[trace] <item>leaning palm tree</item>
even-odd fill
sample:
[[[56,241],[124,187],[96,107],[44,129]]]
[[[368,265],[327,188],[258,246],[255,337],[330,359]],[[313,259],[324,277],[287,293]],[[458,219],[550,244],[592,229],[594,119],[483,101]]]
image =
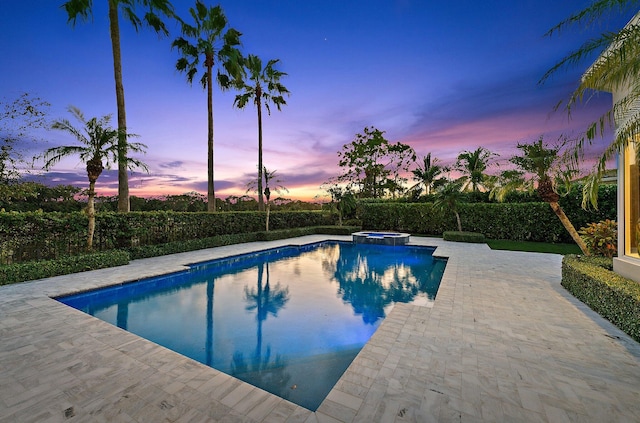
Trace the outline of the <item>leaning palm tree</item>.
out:
[[[439,160],[431,157],[431,153],[429,153],[423,157],[423,165],[416,168],[411,171],[413,175],[413,180],[417,182],[414,186],[411,187],[412,190],[418,190],[422,187],[424,187],[426,196],[427,195],[431,194],[432,190],[438,188],[446,183],[446,178],[439,176],[441,175],[449,170],[448,167],[439,165]]]
[[[263,150],[262,123],[262,107],[263,101],[269,115],[270,113],[270,103],[273,103],[280,112],[282,105],[287,105],[283,95],[289,95],[289,91],[285,86],[281,84],[280,79],[288,74],[273,68],[280,60],[270,60],[263,68],[261,59],[254,55],[248,55],[244,62],[244,66],[248,81],[242,79],[236,87],[244,92],[237,95],[234,101],[234,106],[242,110],[251,100],[256,105],[258,121],[258,207],[260,211],[264,211],[264,204],[262,186],[262,175],[263,165],[262,154]]]
[[[169,0],[108,0],[109,25],[112,48],[117,108],[118,138],[118,211],[127,213],[130,209],[128,177],[127,171],[128,167],[127,149],[127,128],[121,57],[119,17],[120,9],[137,31],[144,23],[159,33],[166,35],[168,34],[166,27],[156,12],[159,12],[169,17],[173,16],[173,8]],[[83,21],[92,19],[93,0],[69,0],[62,5],[67,13],[68,21],[74,26],[79,16]],[[142,19],[136,14],[135,7],[138,5],[144,6],[148,10]]]
[[[455,167],[457,170],[464,173],[460,180],[464,182],[462,188],[464,190],[469,190],[476,192],[480,190],[480,187],[484,187],[483,183],[486,176],[485,172],[489,165],[489,160],[493,157],[498,155],[483,147],[479,147],[473,151],[464,151],[458,155]]]
[[[76,120],[82,124],[81,128],[74,127],[68,119],[56,120],[52,125],[53,129],[64,131],[74,136],[81,145],[61,146],[51,148],[45,151],[44,156],[45,163],[44,168],[48,169],[65,157],[73,155],[79,155],[80,159],[86,163],[86,169],[89,182],[87,211],[88,221],[87,250],[91,250],[93,245],[93,237],[95,229],[95,211],[94,202],[96,182],[103,170],[110,165],[112,159],[117,162],[119,149],[118,145],[119,137],[119,132],[110,127],[111,114],[99,119],[95,117],[87,120],[78,108],[71,106],[68,110]],[[128,150],[142,152],[146,147],[141,143],[127,143]],[[145,164],[135,159],[128,157],[128,167],[135,166],[146,168]],[[128,138],[133,134],[127,134]]]
[[[540,82],[543,83],[559,70],[571,66],[579,65],[599,54],[599,58],[583,75],[578,86],[564,104],[569,116],[577,105],[591,98],[593,92],[600,90],[609,91],[626,87],[628,91],[626,95],[616,99],[612,108],[591,124],[575,144],[571,152],[567,157],[573,166],[582,159],[585,150],[597,138],[601,138],[607,129],[612,128],[616,129],[614,138],[596,160],[592,173],[586,178],[583,190],[583,207],[587,207],[589,203],[597,208],[598,188],[606,170],[607,163],[621,151],[634,144],[638,152],[638,137],[640,133],[640,109],[637,105],[640,101],[640,21],[637,16],[632,21],[619,31],[605,32],[597,38],[588,40],[581,47],[564,58],[545,73]],[[581,24],[592,25],[607,14],[637,12],[640,1],[634,0],[595,0],[587,7],[554,26],[546,35],[550,36],[572,25]],[[614,117],[627,116],[623,122],[616,122]]]
[[[182,36],[173,41],[172,46],[178,49],[181,55],[176,64],[176,69],[181,72],[186,72],[187,80],[191,85],[203,58],[204,73],[200,80],[202,87],[207,90],[208,126],[208,166],[207,170],[208,178],[208,212],[216,211],[215,203],[214,170],[214,132],[212,88],[213,84],[213,67],[218,64],[217,80],[219,87],[224,90],[230,88],[233,80],[240,79],[242,74],[241,55],[239,49],[241,33],[232,28],[228,28],[228,22],[221,7],[217,6],[208,7],[200,0],[196,0],[195,7],[189,9],[193,24],[180,20]]]
[[[551,147],[544,144],[542,136],[538,140],[529,144],[518,144],[516,147],[522,151],[522,156],[514,156],[509,161],[514,164],[524,171],[533,175],[537,180],[537,191],[542,200],[548,203],[567,231],[585,255],[589,255],[587,247],[558,202],[560,197],[557,191],[556,180],[551,176],[560,160],[559,154],[561,147]]]

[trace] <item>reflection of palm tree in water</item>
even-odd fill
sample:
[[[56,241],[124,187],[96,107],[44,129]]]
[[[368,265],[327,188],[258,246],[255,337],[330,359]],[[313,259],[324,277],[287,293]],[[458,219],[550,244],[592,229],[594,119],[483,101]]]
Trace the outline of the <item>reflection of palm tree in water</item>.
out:
[[[271,363],[271,348],[267,346],[265,353],[262,353],[262,325],[269,315],[276,317],[279,310],[283,308],[289,299],[289,292],[288,287],[282,288],[279,283],[272,288],[270,284],[269,263],[262,262],[258,266],[258,274],[257,289],[245,287],[245,300],[249,304],[245,307],[247,311],[256,311],[257,329],[257,343],[255,352],[251,362],[251,370],[245,360],[243,353],[238,351],[234,353],[232,368],[232,374],[237,375],[244,373],[253,372],[252,376],[244,379],[257,386],[263,386],[267,384],[271,386],[277,385],[281,389],[285,387],[290,377],[285,371],[287,363],[281,355],[277,355]],[[263,286],[263,280],[266,268],[266,280]]]
[[[213,300],[214,300],[213,296],[214,292],[215,278],[212,277],[210,280],[207,280],[207,286],[206,290],[207,296],[206,319],[207,324],[206,335],[206,343],[205,347],[206,355],[206,363],[208,366],[212,366],[213,360]]]

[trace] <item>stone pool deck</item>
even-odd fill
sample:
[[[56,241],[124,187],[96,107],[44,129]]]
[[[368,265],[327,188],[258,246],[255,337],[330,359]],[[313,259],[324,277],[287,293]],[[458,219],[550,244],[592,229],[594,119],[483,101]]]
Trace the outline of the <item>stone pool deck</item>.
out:
[[[135,261],[125,266],[0,287],[0,422],[467,422],[640,422],[640,345],[572,297],[560,284],[561,255],[496,251],[483,244],[450,243],[440,239],[412,237],[411,244],[437,246],[436,255],[450,258],[433,308],[397,304],[316,412],[314,413],[48,298],[54,296],[180,270],[185,264],[287,244],[307,243],[327,239],[351,239],[347,237],[308,236],[289,240],[238,245]]]

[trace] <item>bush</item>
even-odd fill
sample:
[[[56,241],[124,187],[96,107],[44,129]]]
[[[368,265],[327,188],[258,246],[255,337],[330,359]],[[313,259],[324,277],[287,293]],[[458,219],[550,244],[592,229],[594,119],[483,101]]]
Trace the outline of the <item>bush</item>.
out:
[[[158,212],[99,213],[96,218],[96,230],[94,238],[94,250],[101,251],[116,249],[128,249],[137,247],[205,239],[219,236],[258,232],[264,230],[266,213],[253,212],[196,213],[156,211]],[[80,253],[85,247],[88,222],[86,214],[80,213],[12,213],[0,212],[0,265],[39,259],[53,259],[61,256]],[[279,230],[333,224],[330,216],[318,211],[292,211],[288,212],[271,212],[270,229]]]
[[[111,250],[113,251],[62,257],[57,259],[37,261],[0,266],[0,285],[10,284],[20,282],[45,278],[67,274],[117,266],[129,264],[130,256],[126,251],[116,250]]]
[[[563,258],[562,271],[562,285],[577,298],[599,314],[611,322],[630,336],[640,343],[640,284],[615,273],[601,266],[607,259],[568,255]]]
[[[583,239],[588,249],[590,254],[598,256],[613,257],[617,254],[617,241],[618,237],[617,230],[617,222],[607,219],[596,223],[591,223],[585,227],[582,227],[579,231],[579,233]]]
[[[485,236],[480,233],[469,232],[451,231],[445,231],[443,234],[443,239],[447,241],[465,242],[472,243],[485,243]]]
[[[557,243],[573,243],[572,239],[547,203],[538,202],[534,203],[462,203],[459,208],[463,231],[483,233],[487,239],[496,239]],[[438,236],[447,231],[455,231],[457,226],[454,214],[434,208],[432,203],[383,203],[363,202],[359,204],[362,227],[366,230],[388,230]],[[580,218],[570,215],[573,223],[592,218],[593,212],[581,210]],[[604,218],[615,219],[615,209],[612,215]]]

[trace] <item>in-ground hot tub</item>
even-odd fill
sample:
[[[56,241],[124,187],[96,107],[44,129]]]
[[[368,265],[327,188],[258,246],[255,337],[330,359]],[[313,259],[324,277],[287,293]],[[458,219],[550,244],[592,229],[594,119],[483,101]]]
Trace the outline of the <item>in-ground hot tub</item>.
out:
[[[409,242],[410,234],[394,232],[372,231],[364,231],[360,232],[352,233],[352,238],[354,243],[376,244],[385,245],[404,245]]]

